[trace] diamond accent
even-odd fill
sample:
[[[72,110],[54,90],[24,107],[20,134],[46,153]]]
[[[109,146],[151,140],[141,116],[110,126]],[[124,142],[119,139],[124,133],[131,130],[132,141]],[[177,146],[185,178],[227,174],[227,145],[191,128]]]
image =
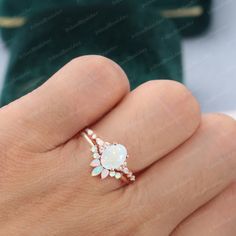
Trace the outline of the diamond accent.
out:
[[[100,155],[97,153],[93,153],[93,158],[96,158],[94,159],[100,158]]]
[[[122,175],[120,174],[122,173],[117,172],[115,175],[116,180],[117,179],[120,179]]]
[[[116,172],[114,171],[110,171],[110,177],[114,177],[116,174]]]
[[[101,146],[102,145],[104,144],[103,140],[99,139],[101,138],[96,138],[96,140],[97,144]]]
[[[90,129],[86,129],[87,134],[91,136],[93,133],[94,132]]]
[[[97,152],[97,147],[94,145],[91,149],[92,152]]]

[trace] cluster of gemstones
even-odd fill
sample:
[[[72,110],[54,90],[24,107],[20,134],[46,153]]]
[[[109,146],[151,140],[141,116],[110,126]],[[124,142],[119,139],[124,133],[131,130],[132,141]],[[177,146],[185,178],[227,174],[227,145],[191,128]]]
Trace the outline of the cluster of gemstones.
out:
[[[101,179],[104,179],[109,176],[114,178],[119,179],[125,174],[127,178],[131,181],[135,181],[135,177],[132,172],[128,169],[126,160],[128,156],[127,151],[127,149],[122,145],[121,144],[105,142],[96,136],[92,130],[88,129],[85,130],[85,131],[92,141],[94,145],[91,148],[92,155],[93,159],[90,165],[93,169],[91,175],[94,176],[101,176]]]

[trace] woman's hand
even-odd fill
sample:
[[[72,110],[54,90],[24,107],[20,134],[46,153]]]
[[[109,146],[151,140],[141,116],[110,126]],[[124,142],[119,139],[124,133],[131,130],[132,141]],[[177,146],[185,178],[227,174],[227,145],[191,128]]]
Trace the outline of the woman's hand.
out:
[[[113,61],[97,56],[86,56],[71,61],[38,89],[5,107],[0,110],[0,236],[36,236],[127,235],[194,236],[215,235],[234,236],[236,231],[236,187],[234,183],[236,176],[236,122],[227,116],[214,114],[201,116],[198,103],[186,88],[177,82],[165,81],[151,81],[130,92],[128,81],[123,71]],[[101,181],[98,177],[91,177],[89,164],[91,160],[90,149],[87,143],[79,134],[87,126],[91,127],[99,136],[108,141],[115,141],[125,144],[129,152],[128,166],[138,175],[136,182],[129,185],[123,185],[112,177]]]

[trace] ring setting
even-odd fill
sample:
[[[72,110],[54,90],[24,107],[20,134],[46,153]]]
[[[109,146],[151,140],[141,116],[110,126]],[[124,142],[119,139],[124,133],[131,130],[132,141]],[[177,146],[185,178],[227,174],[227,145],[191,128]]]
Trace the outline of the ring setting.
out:
[[[97,136],[92,130],[87,128],[82,132],[82,136],[88,141],[91,146],[91,152],[93,160],[91,161],[90,166],[93,168],[91,174],[93,176],[100,176],[102,180],[108,177],[108,176],[117,179],[121,179],[125,181],[131,181],[131,182],[135,181],[135,177],[133,173],[129,169],[127,165],[127,158],[129,157],[127,149],[124,145],[117,143],[112,143],[106,142],[99,138]]]

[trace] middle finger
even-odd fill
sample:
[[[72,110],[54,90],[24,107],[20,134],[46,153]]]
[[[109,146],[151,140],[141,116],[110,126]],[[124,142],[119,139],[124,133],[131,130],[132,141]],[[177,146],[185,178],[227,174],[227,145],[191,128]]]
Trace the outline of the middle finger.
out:
[[[199,107],[196,101],[184,86],[176,82],[168,81],[152,81],[142,85],[127,95],[121,103],[101,120],[92,127],[96,134],[104,140],[110,142],[117,142],[123,144],[127,147],[129,155],[128,162],[128,167],[134,172],[141,171],[174,149],[186,140],[193,134],[199,123]],[[88,158],[87,163],[92,160]],[[80,145],[81,148],[85,145]],[[87,146],[82,148],[89,148]]]

